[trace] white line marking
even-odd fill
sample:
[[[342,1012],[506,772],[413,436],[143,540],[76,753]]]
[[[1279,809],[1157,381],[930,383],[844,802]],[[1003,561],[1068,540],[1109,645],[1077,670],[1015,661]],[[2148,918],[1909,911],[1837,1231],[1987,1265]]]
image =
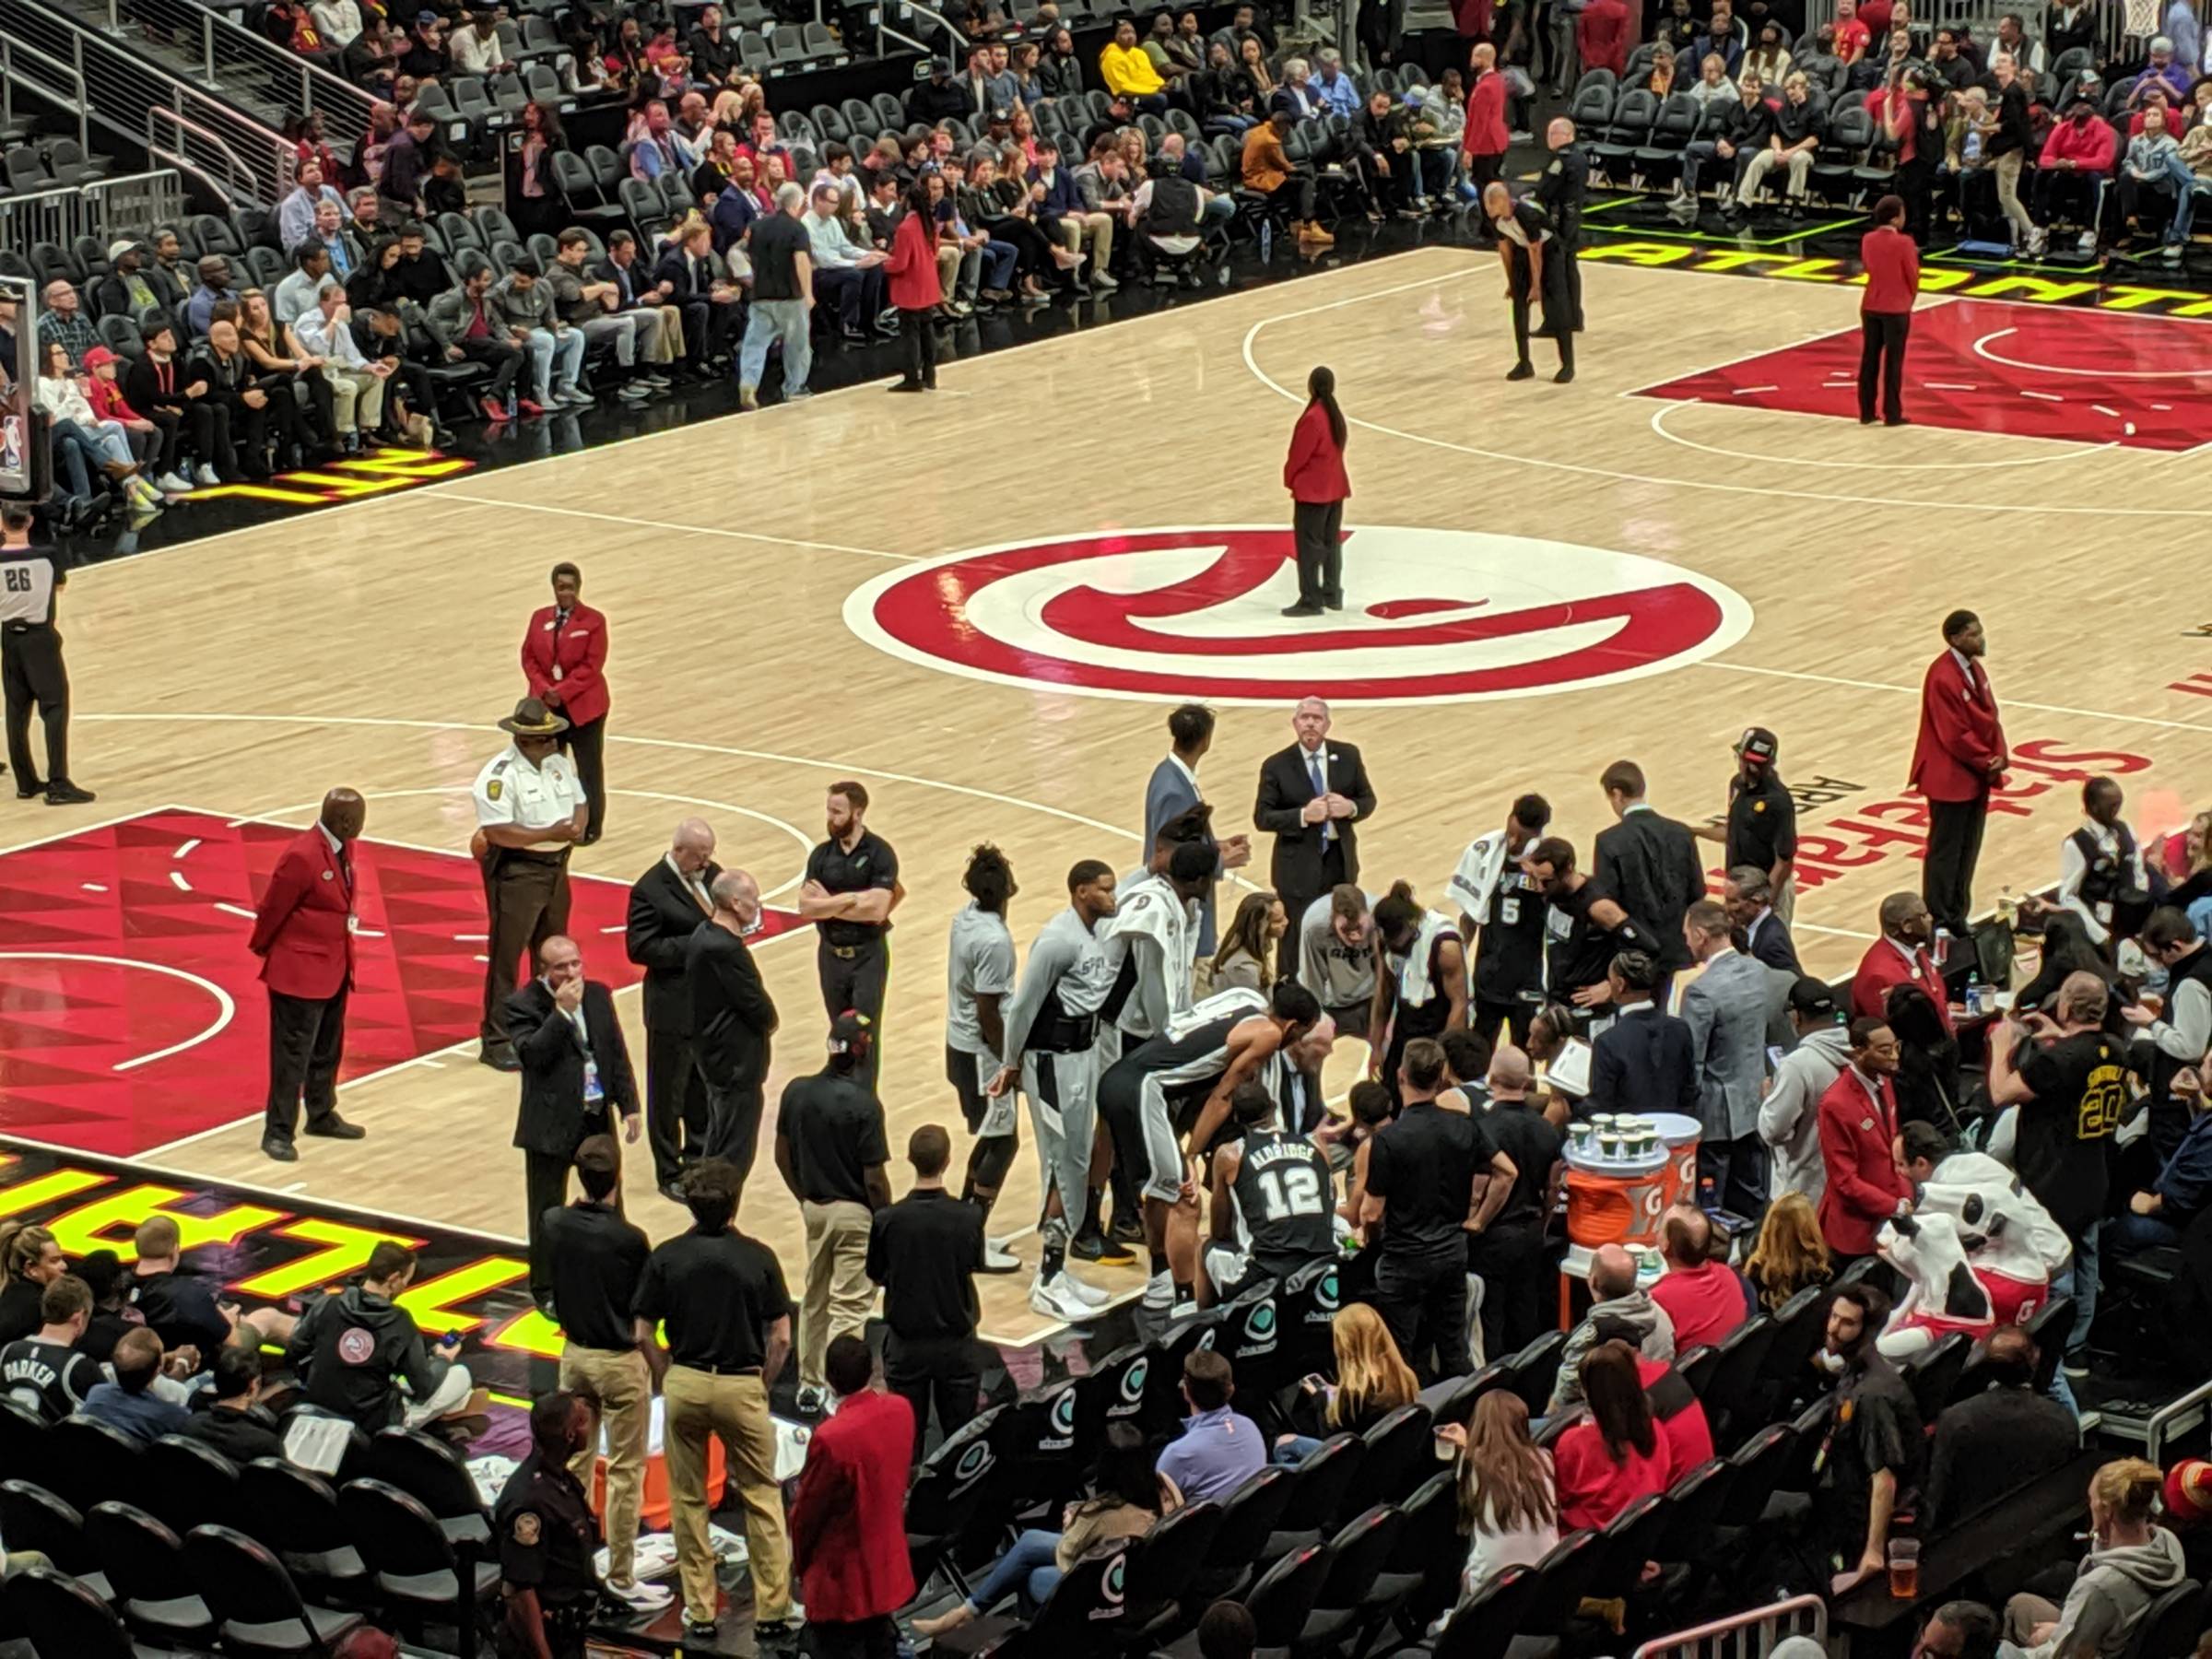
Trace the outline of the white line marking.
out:
[[[2037,391],[2030,389],[2021,389],[2019,394],[2025,397],[2055,403],[2063,403],[2067,400],[2062,395]]]
[[[1741,396],[1756,394],[1777,391],[1780,387],[1773,385],[1764,385],[1762,386],[1746,387],[1735,389],[1731,395]]]
[[[251,921],[258,921],[256,912],[243,907],[225,901],[218,901],[215,906],[218,911]]]
[[[172,869],[169,874],[172,885],[181,891],[193,892],[193,888],[182,871]]]
[[[440,500],[477,507],[547,513],[594,522],[841,553],[902,562],[917,561],[922,556],[737,530],[726,527],[660,521],[532,501],[515,501],[471,496],[455,492],[441,492]]]
[[[93,882],[85,882],[80,884],[82,890],[99,893],[104,893],[110,890],[106,885]]]
[[[2065,450],[2057,453],[2042,452],[2028,456],[1950,463],[1908,463],[1892,465],[1879,460],[1850,461],[1764,455],[1702,443],[1674,431],[1666,423],[1666,417],[1684,408],[1725,406],[1693,401],[1659,403],[1649,422],[1654,434],[1680,445],[1704,453],[1781,465],[1790,465],[1829,468],[1907,472],[1982,469],[2047,465],[2057,460],[2095,454],[2112,447],[2112,443],[2085,444],[2068,439]]]
[[[201,838],[193,838],[183,842],[173,851],[171,855],[172,859],[181,860],[186,857],[201,844]]]
[[[2092,408],[2095,413],[2115,419],[2122,418],[2117,411],[2102,405],[2093,405]]]
[[[218,1011],[216,1019],[196,1034],[180,1042],[115,1064],[111,1069],[118,1073],[131,1071],[197,1046],[221,1033],[236,1016],[234,999],[219,985],[201,976],[170,965],[101,954],[53,951],[0,951],[0,961],[27,959],[92,963],[155,972],[188,982],[208,993],[215,999]]]
[[[2051,374],[2112,379],[2212,379],[2212,370],[2124,370],[2103,368],[2075,368],[2031,362],[2008,358],[1989,349],[1991,343],[2017,334],[2017,326],[1994,331],[1976,340],[1971,348],[1975,354],[1988,360],[2009,367]]]
[[[1929,390],[1958,392],[1973,392],[1979,389],[1977,384],[1950,382],[1924,382],[1924,388]]]
[[[463,933],[452,935],[455,942],[486,942],[488,938],[488,933]]]

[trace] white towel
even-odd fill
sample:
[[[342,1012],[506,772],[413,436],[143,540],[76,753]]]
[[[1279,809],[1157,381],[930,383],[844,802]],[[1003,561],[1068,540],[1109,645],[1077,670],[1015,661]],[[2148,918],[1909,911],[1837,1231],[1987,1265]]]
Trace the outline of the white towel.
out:
[[[1164,1005],[1172,1016],[1189,1007],[1192,975],[1194,965],[1195,934],[1190,908],[1177,896],[1163,876],[1147,875],[1122,888],[1114,914],[1099,922],[1096,933],[1100,941],[1124,936],[1142,936],[1159,946],[1158,971],[1163,978]]]
[[[1454,922],[1436,911],[1425,911],[1406,959],[1397,971],[1400,1006],[1422,1006],[1433,999],[1438,988],[1431,983],[1430,970],[1434,944],[1441,936],[1457,936]]]
[[[1480,923],[1486,921],[1488,909],[1504,867],[1508,851],[1506,832],[1500,830],[1477,838],[1464,852],[1455,870],[1446,884],[1447,894],[1457,902],[1462,912]]]

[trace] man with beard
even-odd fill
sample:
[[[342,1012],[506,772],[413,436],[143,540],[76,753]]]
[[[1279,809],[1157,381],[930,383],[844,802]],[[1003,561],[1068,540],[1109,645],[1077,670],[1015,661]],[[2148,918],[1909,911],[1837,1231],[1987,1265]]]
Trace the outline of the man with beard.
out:
[[[1541,838],[1551,813],[1543,796],[1529,793],[1516,799],[1503,828],[1477,839],[1464,853],[1451,888],[1462,905],[1459,926],[1463,941],[1475,947],[1472,1030],[1493,1043],[1501,1026],[1509,1027],[1514,1042],[1526,1042],[1529,1023],[1544,999],[1544,947],[1546,912],[1540,891],[1520,865]]]
[[[1947,996],[1939,969],[1928,947],[1933,923],[1929,908],[1918,894],[1899,891],[1883,899],[1878,911],[1881,937],[1867,948],[1853,979],[1850,1007],[1853,1018],[1886,1018],[1888,992],[1895,985],[1911,982],[1925,993],[1934,1004],[1947,1033],[1952,1030]]]
[[[828,1016],[832,1021],[848,1010],[864,1015],[872,1026],[880,1026],[888,970],[890,914],[905,895],[898,876],[898,857],[889,844],[865,826],[869,794],[857,781],[833,782],[827,794],[827,838],[810,854],[798,900],[799,914],[818,928],[818,972]],[[880,1045],[870,1044],[863,1083],[872,1088],[879,1073]]]
[[[1889,1361],[1878,1353],[1876,1342],[1891,1310],[1888,1298],[1877,1289],[1854,1282],[1834,1291],[1827,1316],[1825,1346],[1813,1361],[1822,1371],[1840,1379],[1820,1470],[1820,1495],[1815,1508],[1825,1528],[1830,1566],[1852,1580],[1885,1569],[1891,1518],[1900,1499],[1915,1489],[1924,1459],[1924,1439],[1912,1393]]]
[[[1567,1002],[1579,1010],[1594,1008],[1611,999],[1607,973],[1615,958],[1625,949],[1640,951],[1657,959],[1658,941],[1635,922],[1598,880],[1577,870],[1574,847],[1562,838],[1545,838],[1522,861],[1523,870],[1535,884],[1547,902],[1546,934],[1548,941],[1547,995],[1555,1002]]]

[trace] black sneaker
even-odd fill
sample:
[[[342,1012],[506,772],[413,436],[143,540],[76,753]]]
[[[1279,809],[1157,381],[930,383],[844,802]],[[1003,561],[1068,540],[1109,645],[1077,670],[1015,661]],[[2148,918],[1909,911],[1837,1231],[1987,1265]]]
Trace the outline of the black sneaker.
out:
[[[1107,1236],[1115,1243],[1134,1246],[1143,1244],[1145,1236],[1141,1219],[1134,1216],[1115,1216],[1106,1229]]]
[[[1077,1236],[1067,1246],[1066,1253],[1070,1257],[1104,1265],[1127,1265],[1135,1259],[1133,1252],[1125,1245],[1094,1232]]]
[[[36,779],[19,780],[16,793],[18,800],[29,800],[43,796],[46,792],[46,785]]]
[[[707,1647],[711,1651],[718,1637],[719,1628],[717,1624],[687,1619],[684,1628],[686,1641]]]
[[[776,1620],[757,1622],[754,1627],[754,1636],[758,1643],[779,1643],[796,1640],[804,1628],[799,1621],[787,1618]]]
[[[62,806],[89,804],[98,798],[93,792],[82,789],[66,781],[49,782],[44,794],[45,803],[50,806]]]
[[[298,1162],[298,1154],[292,1142],[265,1135],[261,1144],[261,1149],[265,1155],[273,1160],[287,1163]]]
[[[309,1135],[343,1140],[359,1140],[366,1137],[367,1130],[340,1117],[334,1112],[326,1118],[320,1120],[310,1119],[304,1126],[304,1133]]]
[[[1317,617],[1324,614],[1323,607],[1318,604],[1308,604],[1301,602],[1284,608],[1280,614],[1288,618],[1305,618]]]

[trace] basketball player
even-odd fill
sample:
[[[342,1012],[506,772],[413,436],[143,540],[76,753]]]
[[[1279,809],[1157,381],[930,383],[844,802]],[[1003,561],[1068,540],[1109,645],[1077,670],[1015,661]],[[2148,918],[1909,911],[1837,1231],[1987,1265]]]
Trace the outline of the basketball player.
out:
[[[962,880],[972,900],[953,919],[947,950],[947,1072],[974,1140],[961,1197],[987,1218],[1018,1148],[1018,1101],[1010,1090],[993,1097],[985,1093],[1004,1043],[1003,1005],[1017,984],[1016,950],[1004,915],[1018,888],[1008,860],[994,844],[975,846]],[[984,1272],[1012,1272],[1019,1265],[1008,1253],[986,1246]]]
[[[1264,1277],[1285,1281],[1313,1262],[1334,1256],[1338,1250],[1333,1216],[1333,1176],[1326,1155],[1314,1142],[1282,1123],[1275,1100],[1264,1085],[1249,1081],[1237,1087],[1230,1099],[1231,1117],[1241,1135],[1218,1148],[1211,1168],[1210,1243],[1203,1254],[1199,1298],[1203,1305],[1230,1300]]]
[[[1282,981],[1268,997],[1246,988],[1231,989],[1195,1004],[1155,1037],[1124,1054],[1100,1080],[1099,1109],[1112,1136],[1117,1167],[1144,1177],[1142,1192],[1149,1273],[1144,1307],[1181,1316],[1195,1309],[1196,1183],[1185,1166],[1184,1135],[1193,1158],[1204,1159],[1228,1120],[1230,1098],[1239,1084],[1257,1077],[1273,1056],[1316,1024],[1322,1012],[1312,992],[1291,981]],[[1175,1214],[1175,1250],[1171,1251],[1171,1211]]]
[[[1081,1321],[1105,1301],[1106,1294],[1065,1271],[1065,1257],[1079,1244],[1087,1259],[1098,1260],[1108,1252],[1095,1227],[1096,1200],[1090,1182],[1105,1001],[1113,979],[1098,935],[1099,924],[1116,912],[1113,870],[1100,861],[1084,860],[1072,866],[1067,878],[1070,906],[1049,920],[1033,942],[1018,988],[1004,1016],[998,1070],[984,1091],[993,1101],[1004,1099],[1018,1081],[1030,1103],[1045,1199],[1041,1258],[1030,1294],[1031,1309],[1048,1317]]]
[[[1376,963],[1373,897],[1354,884],[1342,884],[1311,902],[1300,922],[1297,979],[1313,992],[1339,1035],[1365,1040],[1375,994]]]
[[[1545,838],[1522,859],[1522,870],[1537,886],[1548,907],[1546,924],[1548,950],[1547,979],[1551,998],[1571,1003],[1585,1033],[1590,1011],[1609,1000],[1611,993],[1606,975],[1614,958],[1623,950],[1640,950],[1657,959],[1658,945],[1594,879],[1577,869],[1574,847],[1562,838]]]
[[[1462,899],[1461,937],[1475,947],[1472,1030],[1493,1044],[1501,1025],[1509,1025],[1515,1042],[1525,1042],[1529,1023],[1544,998],[1545,907],[1541,894],[1520,865],[1540,837],[1551,816],[1547,800],[1531,793],[1516,799],[1502,830],[1479,837],[1464,853],[1454,885]]]
[[[1448,917],[1418,905],[1408,884],[1401,881],[1374,907],[1379,960],[1370,1030],[1380,1041],[1371,1047],[1371,1071],[1397,1100],[1400,1065],[1407,1042],[1417,1038],[1436,1038],[1448,1029],[1465,1029],[1468,1019],[1468,989],[1464,944]]]

